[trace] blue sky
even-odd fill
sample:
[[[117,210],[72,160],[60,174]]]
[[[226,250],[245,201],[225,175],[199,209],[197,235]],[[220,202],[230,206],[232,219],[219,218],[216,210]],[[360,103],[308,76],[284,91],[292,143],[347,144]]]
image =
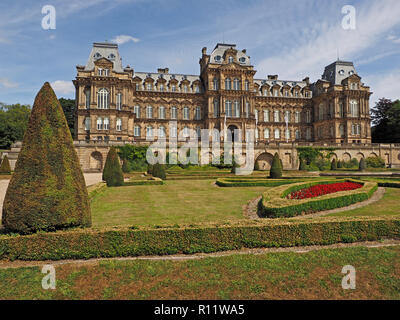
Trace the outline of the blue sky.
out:
[[[314,82],[322,75],[325,66],[337,59],[338,52],[342,60],[354,61],[358,73],[374,93],[371,99],[371,104],[381,97],[400,98],[400,0],[363,0],[359,1],[325,0],[280,0],[213,1],[145,0],[60,0],[55,1],[1,0],[0,8],[0,101],[7,103],[23,103],[32,104],[35,95],[45,81],[51,82],[59,97],[74,97],[74,89],[71,81],[76,75],[76,65],[86,63],[93,42],[118,41],[124,66],[129,65],[138,71],[155,71],[159,67],[168,67],[172,73],[199,74],[198,63],[202,47],[207,47],[209,54],[217,42],[236,43],[239,49],[246,48],[257,71],[256,78],[265,78],[267,74],[278,74],[282,80],[300,80],[307,76]],[[43,5],[53,5],[56,10],[56,30],[43,30],[41,26],[43,16],[41,12]],[[343,5],[353,5],[356,9],[356,30],[346,30],[342,29],[342,9]]]

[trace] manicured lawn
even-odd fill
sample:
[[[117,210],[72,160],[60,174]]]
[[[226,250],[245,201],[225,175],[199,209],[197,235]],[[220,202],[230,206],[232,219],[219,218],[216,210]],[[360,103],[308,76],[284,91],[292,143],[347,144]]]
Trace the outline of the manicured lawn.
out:
[[[218,222],[225,223],[237,219],[244,219],[242,208],[248,201],[257,197],[267,188],[263,187],[223,188],[215,186],[215,180],[190,180],[166,181],[164,186],[136,186],[109,188],[103,193],[95,197],[91,205],[93,226],[98,227],[102,226],[139,225],[163,225],[188,224],[202,222]]]
[[[71,264],[56,266],[56,290],[44,290],[40,287],[43,276],[40,268],[36,267],[0,270],[0,299],[400,299],[400,245],[391,247],[371,248],[359,247],[321,250],[305,253],[271,253],[260,255],[237,255],[197,260],[164,260],[160,261],[142,260],[121,261],[111,260],[85,265]],[[356,270],[356,290],[344,290],[340,284],[344,275],[340,272],[345,265],[353,265]]]
[[[370,216],[393,215],[400,215],[400,208],[399,204],[400,194],[400,188],[386,188],[385,187],[386,191],[382,199],[376,202],[364,207],[353,210],[330,214],[330,216]]]

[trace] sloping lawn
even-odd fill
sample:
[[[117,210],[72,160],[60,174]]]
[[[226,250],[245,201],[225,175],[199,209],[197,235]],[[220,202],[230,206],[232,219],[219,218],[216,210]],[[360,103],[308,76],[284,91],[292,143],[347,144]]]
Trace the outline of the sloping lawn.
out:
[[[104,226],[139,225],[144,226],[186,224],[205,222],[217,222],[226,223],[235,219],[244,219],[242,208],[248,201],[257,197],[264,191],[266,187],[221,188],[215,185],[215,180],[187,180],[171,181],[167,180],[163,186],[133,186],[109,188],[101,194],[95,197],[91,205],[93,226],[97,227]]]
[[[43,275],[39,267],[8,269],[0,270],[0,299],[400,299],[400,245],[392,247],[370,248],[357,247],[351,248],[327,249],[305,253],[271,253],[259,255],[244,254],[221,257],[213,257],[197,260],[166,260],[154,261],[144,260],[122,261],[111,260],[86,265],[72,264],[56,266],[56,290],[42,290],[41,285]],[[356,270],[356,289],[344,290],[340,284],[344,276],[341,272],[344,265],[352,265]]]
[[[400,207],[399,203],[400,197],[400,188],[385,188],[386,190],[383,198],[376,202],[364,207],[348,211],[331,214],[328,216],[370,216],[393,215],[400,215]]]

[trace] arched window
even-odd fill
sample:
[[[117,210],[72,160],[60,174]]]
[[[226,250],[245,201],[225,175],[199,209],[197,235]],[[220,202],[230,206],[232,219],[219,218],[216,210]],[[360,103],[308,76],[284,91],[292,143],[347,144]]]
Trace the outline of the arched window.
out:
[[[85,120],[85,129],[86,131],[90,131],[91,127],[91,121],[90,117],[86,117]]]
[[[295,132],[295,139],[298,140],[302,137],[300,137],[300,132],[301,131],[297,130]]]
[[[151,126],[147,126],[146,129],[146,137],[152,138],[153,136],[153,127]]]
[[[195,112],[195,120],[201,120],[201,109],[200,107],[196,107]]]
[[[265,139],[269,139],[270,137],[270,132],[269,128],[265,128],[264,131],[264,137]]]
[[[105,130],[109,130],[109,118],[107,117],[106,116],[103,120],[103,129]]]
[[[233,111],[234,111],[233,117],[237,117],[236,118],[240,117],[240,105],[239,101],[235,100],[234,103],[234,107]]]
[[[247,80],[245,80],[245,90],[248,91],[249,91],[249,81]]]
[[[264,122],[269,122],[270,121],[269,116],[269,110],[265,109],[264,112]]]
[[[290,129],[286,129],[285,132],[285,137],[287,140],[291,138],[291,134]]]
[[[214,99],[214,117],[219,117],[220,113],[219,106],[219,101],[218,99]]]
[[[160,106],[159,109],[159,119],[165,119],[165,108],[164,106]]]
[[[231,90],[231,80],[230,78],[226,78],[225,81],[225,90]]]
[[[184,107],[183,112],[183,119],[185,120],[189,120],[189,107]]]
[[[232,117],[232,102],[228,100],[225,103],[225,112],[227,117]]]
[[[134,108],[134,113],[139,120],[140,117],[140,107],[139,105],[135,105]]]
[[[166,133],[165,128],[164,126],[160,126],[158,132],[159,130],[158,135],[159,137],[164,138],[166,136],[165,131]]]
[[[171,109],[171,119],[177,119],[177,107],[173,106]]]
[[[248,102],[246,102],[245,113],[246,118],[249,118],[250,114],[250,103]]]
[[[280,139],[280,131],[277,127],[274,131],[274,138],[276,139]]]
[[[174,125],[173,124],[170,128],[170,137],[175,138],[177,137],[177,127]]]
[[[183,129],[183,137],[187,138],[188,136],[189,138],[189,129],[186,125]]]
[[[228,61],[228,63],[233,63],[234,59],[232,56],[229,56]]]
[[[146,115],[147,119],[149,119],[153,118],[153,110],[152,106],[147,106],[146,109]]]
[[[136,125],[134,128],[134,135],[135,137],[139,137],[140,135],[140,127]]]
[[[90,107],[90,88],[86,88],[85,91],[85,105],[86,109],[89,109]]]
[[[107,89],[103,88],[101,88],[98,92],[98,108],[101,109],[108,109],[109,107],[109,93]]]
[[[117,118],[116,121],[116,129],[117,131],[121,131],[122,129],[122,120],[121,118]]]
[[[351,100],[350,103],[350,112],[352,117],[359,117],[360,112],[359,107],[359,105],[357,101],[355,100]]]
[[[274,122],[280,122],[280,119],[279,110],[275,110],[274,113]]]
[[[300,113],[301,112],[297,111],[295,113],[295,122],[298,123],[300,122]]]
[[[236,90],[240,90],[240,80],[237,78],[235,78],[233,82],[233,89]]]
[[[285,122],[289,123],[291,120],[290,111],[285,111]]]

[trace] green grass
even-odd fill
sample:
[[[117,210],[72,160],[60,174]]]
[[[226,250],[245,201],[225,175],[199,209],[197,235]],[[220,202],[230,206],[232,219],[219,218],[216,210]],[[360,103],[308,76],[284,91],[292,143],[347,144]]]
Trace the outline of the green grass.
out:
[[[331,214],[328,216],[369,216],[396,215],[400,214],[399,200],[400,196],[400,188],[386,188],[385,187],[386,191],[382,199],[367,206],[353,210],[347,211]]]
[[[136,260],[126,261],[108,260],[97,263],[83,265],[73,264],[56,266],[56,290],[42,290],[41,281],[44,275],[39,267],[8,269],[0,269],[0,299],[400,299],[400,246],[370,248],[359,247],[321,250],[305,253],[271,253],[259,255],[236,255],[195,260],[167,260],[153,261]],[[342,275],[341,271],[344,265],[353,265],[356,270],[356,290],[343,290],[341,286]]]
[[[202,222],[220,222],[225,223],[236,219],[243,219],[242,207],[250,200],[256,198],[264,191],[266,187],[242,188],[220,188],[215,185],[215,180],[188,180],[170,181],[166,180],[163,186],[134,186],[107,188],[104,192],[96,196],[91,205],[93,226],[97,227],[110,226],[133,225],[147,226],[160,225],[188,224]]]

